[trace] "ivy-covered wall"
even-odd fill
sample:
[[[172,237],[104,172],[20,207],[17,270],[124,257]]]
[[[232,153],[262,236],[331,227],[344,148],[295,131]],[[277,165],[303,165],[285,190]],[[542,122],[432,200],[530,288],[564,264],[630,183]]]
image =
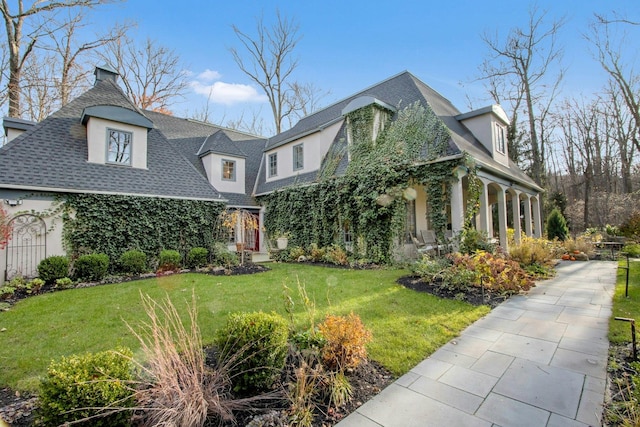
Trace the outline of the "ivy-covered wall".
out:
[[[273,237],[285,232],[290,234],[290,245],[307,246],[313,243],[324,246],[334,243],[342,243],[343,228],[346,224],[360,244],[354,247],[358,256],[374,262],[390,262],[392,254],[393,237],[402,234],[405,222],[405,201],[409,193],[405,190],[416,185],[425,185],[430,206],[430,221],[437,233],[443,238],[447,223],[446,206],[450,199],[450,185],[456,178],[453,173],[455,167],[464,162],[464,158],[445,161],[434,161],[446,154],[450,136],[447,128],[432,111],[416,103],[399,111],[395,120],[385,127],[384,131],[374,142],[368,129],[372,125],[370,107],[350,113],[357,117],[349,118],[350,125],[368,127],[364,129],[350,129],[351,135],[355,138],[350,146],[351,161],[344,176],[336,177],[329,173],[323,173],[320,180],[312,186],[286,188],[263,197],[259,200],[265,207],[265,226],[269,235]]]
[[[226,207],[220,202],[168,199],[130,196],[83,194],[68,194],[63,197],[65,211],[64,216],[64,239],[68,255],[72,256],[89,252],[99,252],[106,253],[114,263],[125,250],[138,249],[146,253],[151,259],[156,258],[162,249],[173,249],[185,254],[191,247],[204,247],[209,249],[213,247],[215,233],[219,225],[220,214]]]

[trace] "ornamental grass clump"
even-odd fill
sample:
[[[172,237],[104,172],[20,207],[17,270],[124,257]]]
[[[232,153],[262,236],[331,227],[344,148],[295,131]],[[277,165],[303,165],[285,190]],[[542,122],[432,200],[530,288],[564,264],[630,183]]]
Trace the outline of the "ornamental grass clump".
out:
[[[163,303],[158,303],[146,295],[142,297],[143,306],[150,320],[141,325],[139,332],[129,327],[140,342],[146,363],[139,365],[142,379],[135,396],[139,418],[142,425],[185,426],[203,426],[210,417],[219,422],[227,421],[234,422],[234,410],[243,409],[245,404],[230,397],[231,385],[229,367],[236,360],[232,357],[226,360],[220,359],[216,367],[212,368],[206,364],[200,331],[197,322],[197,312],[194,292],[191,304],[186,307],[190,325],[185,326],[177,309],[168,298]]]

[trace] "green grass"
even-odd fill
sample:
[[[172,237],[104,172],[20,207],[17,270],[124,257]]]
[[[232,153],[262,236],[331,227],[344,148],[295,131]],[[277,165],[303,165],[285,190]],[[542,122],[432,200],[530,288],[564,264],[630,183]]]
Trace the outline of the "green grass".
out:
[[[609,331],[609,340],[613,343],[623,343],[631,341],[631,330],[628,322],[616,321],[613,317],[619,317],[632,318],[640,322],[640,261],[630,261],[629,286],[628,297],[625,296],[626,271],[621,268],[618,269],[616,287],[613,302],[613,314],[610,322]],[[626,267],[626,260],[621,260],[618,267]],[[638,324],[637,338],[640,340],[640,324]]]
[[[7,328],[0,335],[0,385],[20,390],[34,390],[51,360],[70,354],[101,351],[123,345],[139,352],[139,345],[124,322],[134,326],[147,319],[141,305],[140,292],[159,300],[168,295],[178,308],[184,308],[191,299],[192,289],[196,296],[203,342],[211,344],[216,329],[223,325],[229,313],[239,311],[274,311],[286,316],[282,286],[287,285],[295,302],[295,323],[301,329],[306,323],[305,310],[297,294],[297,281],[305,285],[308,294],[315,302],[317,309],[317,322],[321,321],[326,313],[339,314],[357,313],[374,335],[369,347],[370,357],[381,363],[397,375],[404,373],[460,332],[463,328],[488,312],[488,306],[476,307],[461,302],[445,300],[406,289],[394,282],[400,277],[409,273],[405,270],[348,270],[289,264],[272,264],[270,272],[240,276],[211,276],[195,274],[176,275],[118,284],[63,291],[22,300],[9,311],[0,313],[0,329]]]

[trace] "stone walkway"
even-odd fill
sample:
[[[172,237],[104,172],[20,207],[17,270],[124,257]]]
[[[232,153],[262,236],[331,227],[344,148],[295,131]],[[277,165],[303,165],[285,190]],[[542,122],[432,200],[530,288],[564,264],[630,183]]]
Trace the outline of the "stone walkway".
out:
[[[617,262],[561,262],[554,279],[540,282],[528,294],[513,297],[464,330],[458,338],[452,340],[338,424],[339,427],[427,427],[431,426],[572,427],[600,426],[606,383],[606,370],[608,351],[607,331],[616,276]]]

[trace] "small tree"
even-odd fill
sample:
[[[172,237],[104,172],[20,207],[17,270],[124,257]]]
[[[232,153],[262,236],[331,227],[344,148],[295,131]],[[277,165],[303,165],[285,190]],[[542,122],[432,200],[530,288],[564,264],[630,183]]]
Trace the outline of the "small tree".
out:
[[[236,239],[236,243],[240,244],[239,251],[241,254],[241,259],[240,264],[244,265],[244,249],[249,235],[257,230],[259,226],[257,218],[248,211],[240,209],[229,211],[225,211],[221,214],[222,226],[230,232],[235,230]]]
[[[548,239],[551,240],[557,238],[561,241],[563,241],[569,236],[569,232],[566,221],[559,209],[554,208],[551,212],[547,220],[546,226]]]
[[[4,249],[7,245],[11,237],[11,228],[9,216],[7,212],[0,206],[0,250]]]

